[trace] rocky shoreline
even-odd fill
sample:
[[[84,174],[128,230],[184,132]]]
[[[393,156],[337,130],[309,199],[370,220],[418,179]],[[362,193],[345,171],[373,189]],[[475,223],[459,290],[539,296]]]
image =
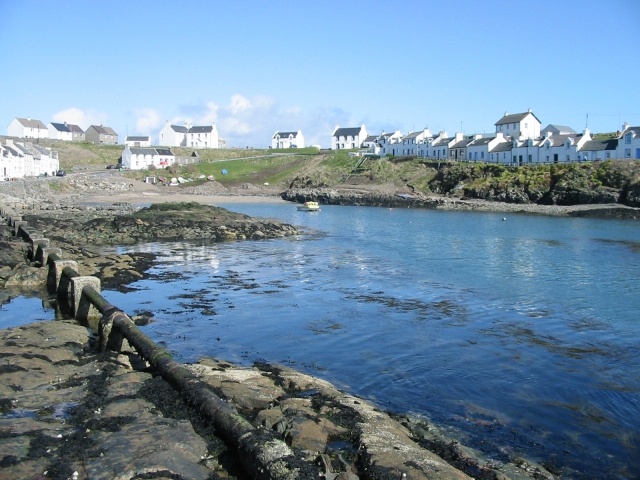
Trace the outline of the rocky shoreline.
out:
[[[392,191],[388,189],[380,190],[374,187],[370,188],[354,187],[344,187],[340,188],[294,188],[282,193],[281,197],[287,201],[301,203],[308,201],[316,201],[324,205],[343,205],[366,206],[393,208],[418,208],[453,211],[472,211],[514,213],[525,213],[556,216],[578,216],[583,217],[640,219],[640,208],[636,208],[614,203],[604,204],[558,205],[543,205],[532,203],[511,203],[455,197],[417,194],[412,192]]]

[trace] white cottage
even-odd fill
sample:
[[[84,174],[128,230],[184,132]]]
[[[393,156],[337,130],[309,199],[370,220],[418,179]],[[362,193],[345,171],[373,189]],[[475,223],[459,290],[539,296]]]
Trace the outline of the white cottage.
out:
[[[388,155],[395,156],[400,155],[402,150],[401,142],[403,137],[402,133],[398,130],[388,133],[382,132],[377,138],[377,143],[379,147],[379,155],[384,156]]]
[[[164,168],[174,164],[176,158],[170,148],[155,148],[133,147],[126,145],[122,155],[122,166],[129,169],[136,170],[148,169],[152,167],[157,168]]]
[[[125,139],[125,145],[132,147],[150,147],[151,145],[150,136],[127,136]]]
[[[359,127],[341,127],[336,126],[333,133],[331,147],[333,150],[344,149],[352,149],[361,148],[364,141],[367,137],[367,132],[364,124]]]
[[[39,120],[28,118],[22,118],[16,117],[9,125],[7,132],[8,136],[12,137],[41,139],[42,138],[49,138],[49,131],[46,125],[45,125]]]
[[[627,122],[623,126],[623,130],[618,138],[617,158],[622,159],[640,159],[640,127],[631,127]]]
[[[277,149],[296,148],[305,148],[305,143],[304,138],[301,131],[299,129],[297,132],[293,131],[284,131],[282,132],[278,131],[273,135],[271,144],[271,148]]]
[[[193,148],[219,148],[219,136],[215,124],[210,126],[193,126],[189,128],[186,137],[186,146]]]
[[[500,153],[502,153],[502,159],[508,163],[509,161],[505,152],[504,146],[512,144],[507,141],[502,133],[499,133],[492,137],[483,137],[475,136],[474,140],[466,147],[467,160],[473,161],[499,163],[500,161]]]
[[[608,138],[610,139],[594,140],[585,141],[580,149],[580,153],[584,161],[588,161],[607,160],[616,158],[616,152],[620,141],[616,138]]]
[[[540,140],[538,145],[539,149],[537,163],[564,163],[584,160],[584,155],[579,152],[584,144],[592,139],[589,129],[585,129],[583,134],[568,134],[554,135],[549,131],[547,131],[545,137]],[[519,163],[515,158],[513,163]]]
[[[515,114],[509,114],[506,111],[502,118],[495,123],[496,133],[501,132],[506,137],[511,137],[519,140],[523,140],[529,138],[535,139],[540,137],[541,133],[540,134],[541,123],[532,112],[530,108],[527,112]]]
[[[221,140],[215,125],[205,126],[184,126],[172,125],[167,121],[159,134],[159,140],[158,144],[161,146],[167,146],[199,148],[220,148],[221,146]],[[226,144],[223,139],[222,144]]]
[[[70,129],[63,123],[56,123],[52,122],[48,124],[49,139],[68,141],[72,141],[72,133]]]
[[[5,145],[0,145],[0,175],[3,179],[16,178],[20,178],[28,176],[53,175],[59,168],[58,156],[56,151],[31,143],[20,143],[7,139]]]
[[[402,145],[401,150],[402,148],[401,155],[418,155],[418,146],[424,143],[425,139],[434,137],[431,133],[428,128],[424,128],[423,130],[409,133],[401,138],[400,142]]]
[[[189,129],[185,126],[172,125],[167,121],[164,126],[161,130],[159,134],[159,140],[158,144],[161,146],[170,146],[181,147],[186,146],[186,135]]]
[[[418,157],[423,158],[429,158],[447,160],[449,155],[449,145],[462,138],[457,136],[453,137],[449,137],[446,131],[441,131],[434,137],[425,137],[422,144],[418,144]]]
[[[84,132],[78,125],[70,124],[66,122],[62,123],[56,123],[52,122],[48,124],[49,138],[52,139],[67,141],[84,141],[85,137]]]

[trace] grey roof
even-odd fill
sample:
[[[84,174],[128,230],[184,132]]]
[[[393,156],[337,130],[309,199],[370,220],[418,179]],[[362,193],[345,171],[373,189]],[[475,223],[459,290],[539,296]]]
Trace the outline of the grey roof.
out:
[[[488,144],[491,141],[495,139],[495,137],[481,137],[481,138],[473,140],[473,142],[468,146],[479,146]]]
[[[9,152],[10,152],[12,156],[19,156],[19,152],[12,148],[12,147],[5,145],[2,147]]]
[[[31,155],[32,154],[30,150],[25,146],[20,144],[14,144],[14,145],[17,149],[23,153]]]
[[[591,140],[584,143],[580,150],[581,151],[595,151],[616,150],[618,145],[618,139],[606,139],[604,140]]]
[[[640,135],[640,126],[635,126],[637,127],[628,127],[621,133],[621,137],[628,133],[632,131],[637,135]]]
[[[448,137],[444,138],[444,137],[436,140],[432,145],[435,146],[439,146],[444,145],[446,146],[451,142],[455,140],[455,137]]]
[[[181,133],[187,133],[188,131],[187,127],[174,125],[169,126],[176,132]]]
[[[574,134],[578,132],[574,131],[571,127],[562,125],[554,124],[549,124],[548,126],[543,129],[543,131],[550,131],[554,130],[559,134]]]
[[[16,117],[17,120],[25,127],[32,128],[47,129],[47,127],[39,120],[27,118],[22,118]]]
[[[66,124],[67,127],[71,132],[76,133],[84,133],[84,132],[78,125],[72,124]]]
[[[416,138],[420,135],[424,133],[423,131],[417,131],[416,132],[412,132],[408,133],[405,137],[402,138]]]
[[[131,153],[138,155],[156,155],[157,153],[156,149],[155,148],[145,147],[134,147],[130,149]]]
[[[126,141],[149,141],[151,137],[147,136],[127,136],[126,139]]]
[[[512,143],[510,142],[501,142],[492,149],[491,148],[491,152],[502,152],[511,151],[512,149]]]
[[[530,114],[540,122],[534,114],[530,111],[516,114],[508,114],[503,116],[499,121],[494,124],[499,125],[511,123],[517,123],[524,119],[528,115]]]
[[[374,142],[376,141],[378,137],[375,135],[368,135],[364,141],[369,143]]]
[[[151,156],[158,155],[174,155],[170,148],[162,148],[140,147],[134,147],[130,149],[132,154],[141,155],[153,155]]]
[[[57,123],[51,122],[51,124],[57,131],[61,132],[65,132],[70,133],[71,131],[66,124],[62,123]]]
[[[89,129],[93,128],[95,130],[100,134],[107,135],[112,135],[117,136],[116,132],[111,128],[100,125],[100,126],[93,125],[89,127]]]
[[[274,138],[283,138],[291,136],[295,138],[298,134],[298,132],[276,132],[273,137]]]
[[[345,127],[343,128],[339,128],[334,132],[333,136],[336,137],[348,136],[352,136],[354,137],[359,135],[361,130],[361,127]]]
[[[572,139],[574,143],[583,135],[571,134],[566,134],[564,135],[554,135],[540,139],[539,143],[542,145],[547,139],[551,140],[553,146],[559,146],[563,145],[568,138]]]
[[[31,147],[38,151],[40,154],[47,155],[47,156],[51,154],[50,150],[47,149],[38,145],[33,145],[32,143]]]
[[[464,148],[468,146],[469,144],[473,142],[473,139],[464,139],[460,141],[451,146],[450,148],[454,149],[457,148]]]
[[[213,126],[191,126],[193,127],[189,128],[188,133],[209,133],[213,130]]]

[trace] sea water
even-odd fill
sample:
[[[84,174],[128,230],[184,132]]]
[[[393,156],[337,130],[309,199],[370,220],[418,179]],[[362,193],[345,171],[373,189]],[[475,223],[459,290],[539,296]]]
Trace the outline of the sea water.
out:
[[[274,240],[222,243],[170,243],[141,245],[120,250],[159,251],[161,255],[149,278],[133,284],[131,293],[103,292],[106,299],[133,315],[147,311],[155,316],[144,332],[169,348],[180,361],[191,362],[208,355],[246,365],[258,360],[284,364],[331,381],[340,388],[376,402],[385,410],[423,415],[497,463],[521,455],[569,478],[627,479],[640,478],[640,295],[640,224],[636,221],[549,217],[535,215],[357,207],[323,206],[321,212],[299,212],[290,204],[235,204],[221,206],[254,216],[273,218],[303,227],[304,235]]]

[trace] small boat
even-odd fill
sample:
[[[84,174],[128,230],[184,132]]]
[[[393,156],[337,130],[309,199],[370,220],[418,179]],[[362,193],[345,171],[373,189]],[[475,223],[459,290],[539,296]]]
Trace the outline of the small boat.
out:
[[[300,211],[309,211],[307,212],[316,211],[320,212],[320,207],[318,203],[319,202],[312,201],[308,201],[303,204],[297,206],[297,210]]]

